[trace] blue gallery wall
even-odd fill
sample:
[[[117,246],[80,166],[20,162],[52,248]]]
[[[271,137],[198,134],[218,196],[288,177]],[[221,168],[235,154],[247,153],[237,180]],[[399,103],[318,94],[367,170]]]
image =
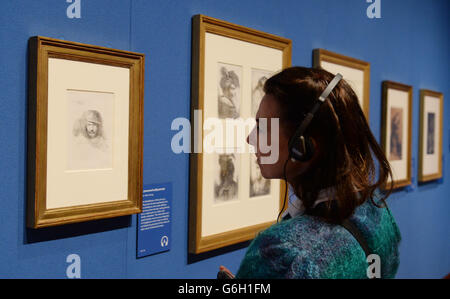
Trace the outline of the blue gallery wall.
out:
[[[450,2],[446,0],[381,0],[381,19],[370,19],[366,16],[367,0],[226,0],[82,0],[82,19],[67,19],[65,0],[17,0],[1,2],[0,7],[0,134],[0,277],[18,277],[65,278],[68,254],[77,253],[81,258],[82,278],[177,278],[213,278],[222,263],[235,272],[245,252],[245,247],[202,258],[189,257],[187,253],[188,195],[188,155],[174,155],[169,146],[174,133],[170,129],[171,121],[177,117],[189,117],[190,97],[191,17],[199,13],[292,39],[293,43],[292,65],[312,66],[312,48],[323,48],[371,62],[370,124],[376,137],[380,137],[381,101],[381,80],[397,81],[413,86],[413,157],[414,185],[396,193],[388,200],[402,232],[401,262],[397,277],[439,278],[450,272],[450,188],[449,103],[449,20]],[[27,101],[27,39],[39,35],[145,53],[146,57],[144,154],[144,184],[173,182],[172,251],[136,260],[136,216],[119,218],[35,231],[25,229]],[[422,87],[445,93],[444,146],[444,179],[420,186],[417,182],[418,131],[419,127],[419,91]]]

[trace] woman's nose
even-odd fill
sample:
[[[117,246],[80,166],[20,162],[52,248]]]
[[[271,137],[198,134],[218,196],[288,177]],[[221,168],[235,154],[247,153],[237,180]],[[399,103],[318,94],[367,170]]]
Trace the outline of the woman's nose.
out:
[[[247,137],[246,142],[250,145],[252,146],[256,146],[257,143],[255,142],[257,141],[256,138],[256,126],[255,126]]]

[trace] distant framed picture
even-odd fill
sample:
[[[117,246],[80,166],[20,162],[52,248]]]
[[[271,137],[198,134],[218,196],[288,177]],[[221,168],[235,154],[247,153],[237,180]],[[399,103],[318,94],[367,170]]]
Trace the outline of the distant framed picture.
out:
[[[28,201],[27,224],[31,229],[133,214],[141,212],[142,206],[142,160],[144,55],[136,53],[105,48],[43,37],[34,37],[29,40],[29,105],[28,152]]]
[[[191,118],[195,123],[192,127],[192,145],[194,154],[190,156],[190,190],[189,253],[197,254],[252,239],[260,231],[275,223],[281,206],[284,193],[284,183],[278,180],[267,180],[262,177],[255,155],[248,150],[245,139],[255,123],[254,119],[263,95],[263,85],[271,75],[289,66],[291,62],[291,41],[287,39],[205,16],[199,15],[193,17],[192,86]],[[254,120],[249,130],[237,137],[229,131],[224,131],[216,144],[213,151],[205,147],[211,135],[211,122],[223,128],[249,119]]]
[[[407,186],[411,184],[411,142],[412,134],[412,87],[400,83],[389,81],[383,81],[382,86],[383,105],[382,112],[382,134],[381,145],[390,164],[393,174],[393,181],[387,181],[386,189],[392,184],[394,189]]]
[[[419,182],[425,182],[438,179],[442,177],[442,156],[443,134],[443,94],[441,93],[429,90],[420,90],[420,122],[419,145],[419,169],[418,178]]]
[[[350,85],[357,95],[359,102],[368,122],[370,117],[370,63],[357,59],[323,49],[314,49],[313,54],[313,67],[320,67],[334,74],[340,73],[346,81]]]

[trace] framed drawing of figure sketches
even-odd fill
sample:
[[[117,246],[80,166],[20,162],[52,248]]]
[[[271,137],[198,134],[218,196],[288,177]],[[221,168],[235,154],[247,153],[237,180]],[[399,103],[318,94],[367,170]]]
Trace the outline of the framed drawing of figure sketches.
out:
[[[281,195],[284,190],[284,184],[279,181],[269,181],[263,178],[253,153],[245,150],[245,139],[251,128],[237,137],[227,130],[220,137],[216,136],[213,150],[205,146],[211,138],[211,124],[222,128],[252,119],[253,123],[261,100],[264,94],[263,89],[264,82],[273,74],[290,65],[291,55],[291,41],[287,39],[201,15],[193,17],[192,92],[191,119],[200,119],[197,124],[192,126],[192,136],[202,136],[198,140],[192,139],[193,153],[190,160],[190,188],[189,253],[197,254],[252,239],[256,233],[266,228],[275,222],[281,206]]]

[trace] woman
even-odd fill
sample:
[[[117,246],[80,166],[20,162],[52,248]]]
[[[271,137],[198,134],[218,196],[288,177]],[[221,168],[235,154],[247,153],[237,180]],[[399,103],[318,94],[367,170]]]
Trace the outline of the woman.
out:
[[[250,134],[257,134],[257,138],[247,138],[247,142],[271,136],[269,126],[266,131],[258,129],[258,118],[279,118],[279,160],[274,164],[261,164],[261,157],[270,153],[264,154],[259,150],[258,143],[254,144],[262,175],[269,179],[286,179],[291,191],[288,210],[282,220],[259,234],[251,243],[237,273],[236,278],[367,278],[368,263],[365,252],[359,242],[342,224],[349,221],[354,224],[365,240],[371,253],[380,256],[381,278],[394,278],[399,264],[398,249],[400,234],[397,226],[385,203],[388,193],[383,196],[378,191],[392,175],[388,161],[370,130],[355,93],[344,79],[340,81],[316,113],[303,134],[309,138],[312,149],[310,158],[304,162],[292,160],[287,147],[292,136],[334,76],[325,70],[300,67],[293,67],[284,70],[267,80],[264,87],[265,94],[256,116],[257,126]],[[375,165],[373,157],[379,162],[379,177],[375,179]],[[224,271],[231,274],[226,268],[220,267]]]

